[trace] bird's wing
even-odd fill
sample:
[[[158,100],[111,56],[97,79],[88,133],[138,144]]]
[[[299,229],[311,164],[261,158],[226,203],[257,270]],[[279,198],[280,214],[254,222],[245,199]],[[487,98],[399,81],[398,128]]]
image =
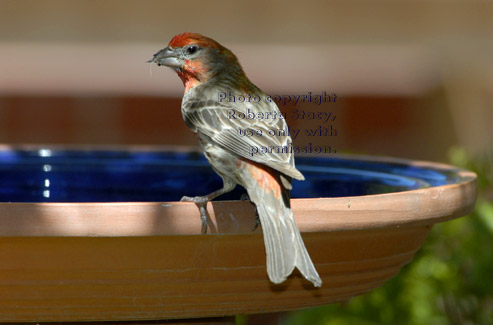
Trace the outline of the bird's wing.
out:
[[[292,142],[287,125],[277,106],[274,102],[263,99],[256,103],[248,102],[220,102],[216,100],[184,100],[182,106],[183,117],[188,127],[194,131],[203,133],[209,137],[215,142],[238,155],[253,161],[264,164],[281,172],[286,175],[300,180],[304,179],[303,175],[295,168],[292,150]]]

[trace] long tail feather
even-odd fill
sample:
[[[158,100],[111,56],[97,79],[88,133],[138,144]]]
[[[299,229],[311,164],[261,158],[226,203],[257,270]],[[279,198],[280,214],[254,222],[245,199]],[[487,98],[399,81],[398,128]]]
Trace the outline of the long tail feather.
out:
[[[248,191],[251,200],[256,204],[263,232],[267,259],[267,272],[270,280],[275,283],[281,283],[290,275],[296,266],[303,276],[317,287],[321,286],[322,281],[313,264],[302,239],[291,209],[287,207],[283,199],[275,197],[272,192],[267,192],[261,187],[254,187]]]

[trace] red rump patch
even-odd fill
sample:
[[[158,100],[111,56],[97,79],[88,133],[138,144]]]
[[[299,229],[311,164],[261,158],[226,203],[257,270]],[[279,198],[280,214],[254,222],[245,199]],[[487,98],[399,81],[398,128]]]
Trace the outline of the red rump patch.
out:
[[[197,45],[204,47],[215,48],[219,48],[222,46],[212,39],[209,38],[197,33],[191,33],[187,32],[174,36],[167,46],[172,47],[181,47],[192,44]]]
[[[280,199],[282,190],[281,186],[278,179],[277,172],[271,168],[252,161],[248,161],[244,159],[245,160],[239,160],[239,164],[245,164],[248,171],[257,183],[258,187],[262,188],[266,193],[270,192],[278,199]]]

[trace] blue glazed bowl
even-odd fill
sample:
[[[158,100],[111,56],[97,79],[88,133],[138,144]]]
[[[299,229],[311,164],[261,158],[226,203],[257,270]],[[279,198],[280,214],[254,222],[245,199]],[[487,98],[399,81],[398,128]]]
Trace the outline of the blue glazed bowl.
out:
[[[193,196],[206,194],[222,187],[222,181],[211,168],[202,154],[195,152],[157,151],[93,150],[62,150],[41,148],[33,149],[0,150],[0,202],[133,202],[178,201],[184,195]],[[306,181],[294,181],[292,198],[338,197],[370,195],[405,191],[456,183],[461,180],[457,170],[435,168],[428,166],[409,165],[405,162],[364,160],[344,157],[298,157],[295,165],[305,175]],[[244,190],[238,186],[234,191],[218,198],[218,200],[235,200],[240,198]]]

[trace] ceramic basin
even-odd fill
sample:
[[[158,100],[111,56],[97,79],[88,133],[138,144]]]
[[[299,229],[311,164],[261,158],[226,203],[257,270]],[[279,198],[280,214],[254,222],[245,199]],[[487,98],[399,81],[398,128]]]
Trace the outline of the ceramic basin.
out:
[[[342,301],[376,288],[398,273],[402,266],[410,262],[435,223],[463,216],[473,209],[476,196],[476,177],[473,173],[443,164],[382,158],[347,156],[297,158],[297,166],[307,179],[303,182],[294,181],[292,208],[307,248],[323,281],[322,288],[314,288],[296,272],[282,285],[271,284],[266,276],[265,254],[261,229],[254,230],[254,210],[249,202],[238,200],[244,191],[240,188],[208,204],[208,233],[203,235],[199,211],[193,203],[176,202],[184,195],[207,194],[222,184],[200,153],[181,148],[144,148],[118,149],[21,147],[15,148],[3,146],[0,150],[0,321],[51,321],[140,320],[209,317],[290,310]]]

